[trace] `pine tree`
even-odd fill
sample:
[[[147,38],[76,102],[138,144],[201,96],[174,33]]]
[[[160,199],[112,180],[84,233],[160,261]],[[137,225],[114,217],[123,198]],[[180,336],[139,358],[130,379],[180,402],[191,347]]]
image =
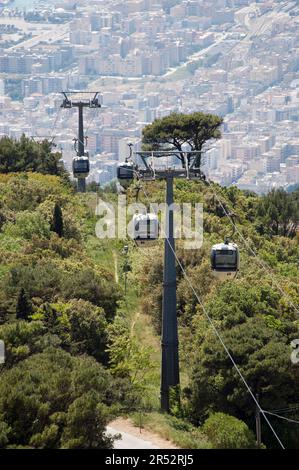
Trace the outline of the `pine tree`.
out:
[[[29,316],[32,312],[32,305],[28,295],[24,288],[21,288],[21,289],[18,296],[16,308],[16,318],[19,320],[23,320],[27,321],[29,318]]]
[[[56,203],[54,209],[53,214],[53,218],[52,223],[51,230],[57,234],[60,238],[63,237],[64,231],[63,216],[61,208],[58,203]]]

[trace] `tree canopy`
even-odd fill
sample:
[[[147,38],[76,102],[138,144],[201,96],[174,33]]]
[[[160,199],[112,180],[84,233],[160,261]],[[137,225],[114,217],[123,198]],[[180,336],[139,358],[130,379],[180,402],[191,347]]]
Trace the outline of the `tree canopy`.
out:
[[[163,245],[159,243],[148,250],[139,250],[132,246],[128,253],[127,295],[124,300],[123,279],[123,244],[118,240],[100,240],[95,235],[97,197],[95,193],[78,194],[62,177],[31,171],[0,174],[0,338],[6,345],[6,361],[0,370],[0,448],[110,448],[113,444],[104,428],[111,418],[124,412],[157,409],[160,382],[159,343],[163,273]],[[185,250],[181,241],[177,240],[177,255],[188,277],[253,392],[259,394],[261,406],[267,410],[292,407],[298,400],[299,381],[298,368],[291,360],[291,341],[299,337],[298,317],[294,308],[299,302],[299,285],[298,268],[299,250],[296,211],[298,207],[298,191],[288,195],[281,190],[262,197],[249,192],[191,181],[175,181],[175,201],[180,202],[204,203],[204,242],[199,250]],[[199,437],[198,445],[219,448],[252,448],[253,442],[255,404],[214,333],[185,277],[177,265],[177,307],[180,341],[180,364],[184,380],[181,404],[174,403],[171,409],[177,437],[183,429]],[[210,272],[209,257],[211,246],[223,240],[232,228],[213,191],[218,193],[228,211],[233,209],[240,232],[257,254],[257,258],[241,239],[236,239],[241,252],[241,270],[234,282],[219,283]],[[298,426],[270,417],[286,448],[298,447]],[[163,201],[165,188],[162,181],[148,182],[151,201]],[[265,424],[262,434],[263,444],[270,448],[278,445]],[[101,190],[101,198],[115,202],[115,194]],[[134,190],[128,192],[129,202],[136,200]],[[291,411],[288,416],[298,421],[298,411]],[[279,217],[271,219],[274,207]],[[172,145],[161,140],[157,146]],[[148,203],[142,193],[139,200]]]
[[[64,179],[56,176],[42,175],[37,172],[0,174],[0,338],[5,343],[6,361],[0,370],[0,448],[110,448],[114,441],[106,435],[106,426],[115,407],[135,399],[136,394],[128,379],[114,378],[104,368],[108,363],[108,323],[114,320],[121,291],[114,281],[114,272],[93,259],[94,253],[83,240],[94,239],[94,219],[87,202],[76,195]]]
[[[53,146],[50,141],[46,140],[40,143],[36,142],[32,139],[28,138],[23,135],[19,141],[8,137],[2,137],[0,140],[0,173],[27,172],[38,172],[43,174],[60,175],[66,176],[66,173],[63,167],[60,163],[61,153],[57,152],[53,152]]]
[[[274,189],[262,197],[258,205],[257,211],[258,219],[258,228],[261,234],[269,232],[271,236],[275,235],[279,235],[293,237],[295,236],[299,222],[299,189],[293,193],[288,193],[281,189]]]
[[[68,353],[52,348],[48,348],[41,353],[34,355],[23,361],[13,368],[2,374],[0,385],[0,448],[5,446],[9,441],[9,448],[19,447],[42,448],[111,448],[113,441],[105,432],[109,416],[108,401],[105,396],[109,396],[109,390],[113,383],[112,379],[102,366],[90,358],[74,358]]]
[[[159,119],[148,125],[143,130],[143,141],[144,149],[149,150],[176,150],[180,152],[186,150],[185,145],[191,151],[197,151],[201,152],[196,157],[195,167],[200,168],[202,162],[201,159],[204,146],[210,139],[218,139],[222,136],[220,129],[223,119],[215,115],[198,112],[190,114],[174,113]],[[183,164],[184,160],[180,157]]]

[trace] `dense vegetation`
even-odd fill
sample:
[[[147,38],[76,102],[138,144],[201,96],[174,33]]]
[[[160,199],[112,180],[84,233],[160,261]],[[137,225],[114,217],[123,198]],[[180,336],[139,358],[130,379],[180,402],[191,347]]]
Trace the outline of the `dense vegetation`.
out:
[[[299,256],[298,217],[298,192],[289,194],[279,190],[262,197],[240,191],[235,188],[221,188],[215,185],[177,181],[175,191],[176,202],[204,202],[204,243],[201,249],[196,251],[183,250],[181,243],[177,241],[177,252],[190,280],[204,303],[206,309],[238,365],[254,394],[259,395],[261,406],[267,410],[283,409],[298,404],[299,388],[299,368],[291,363],[291,341],[299,336],[298,305],[299,300],[298,265]],[[214,332],[185,278],[178,267],[178,297],[177,301],[180,329],[180,353],[183,376],[183,388],[181,409],[175,411],[197,425],[202,425],[214,413],[223,413],[238,418],[254,430],[255,405]],[[162,245],[133,256],[133,264],[142,294],[142,307],[144,312],[152,317],[157,333],[161,332],[162,265],[163,261]],[[221,284],[211,276],[209,265],[209,251],[212,244],[223,240],[225,236],[231,233],[231,226],[219,202],[219,197],[227,209],[234,210],[238,228],[246,242],[236,234],[234,239],[240,245],[242,261],[240,274],[236,280]],[[297,426],[272,417],[273,424],[287,447],[298,447],[299,430]],[[263,442],[269,446],[276,446],[266,423],[263,423]],[[152,198],[162,199],[162,184],[153,182],[150,193]],[[279,214],[274,230],[269,210]],[[252,254],[251,247],[258,253],[258,259]],[[299,418],[298,412],[292,415],[293,419]],[[213,429],[222,429],[220,424]]]
[[[92,448],[111,447],[114,441],[105,434],[106,423],[117,411],[119,405],[130,407],[139,398],[127,377],[114,377],[108,369],[108,330],[115,317],[123,291],[115,284],[114,275],[106,265],[97,263],[95,250],[104,249],[100,245],[94,246],[94,198],[76,196],[65,178],[28,172],[16,174],[0,175],[0,336],[6,344],[6,362],[0,371],[0,448]]]
[[[65,175],[65,171],[63,167],[59,162],[61,158],[61,154],[58,152],[52,152],[53,145],[50,141],[45,140],[41,143],[36,142],[32,139],[28,138],[23,135],[20,140],[15,140],[8,137],[2,137],[0,140],[0,173],[23,172],[37,172],[45,174],[58,175]]]
[[[27,143],[42,153],[44,146],[24,140],[8,144],[18,146],[22,166],[7,151],[8,140],[0,140],[0,264],[0,338],[5,342],[7,354],[6,363],[0,370],[0,448],[110,448],[114,442],[105,433],[106,424],[113,416],[146,409],[143,422],[164,432],[180,446],[204,448],[253,448],[255,406],[178,267],[178,304],[182,382],[181,403],[173,402],[171,418],[158,415],[161,303],[163,248],[162,242],[151,248],[138,249],[130,242],[128,266],[122,255],[123,242],[98,240],[94,232],[97,219],[95,215],[96,193],[76,194],[65,177],[41,166],[26,166]],[[267,410],[281,409],[298,403],[299,392],[299,369],[290,360],[292,339],[299,338],[298,314],[293,306],[299,304],[298,262],[299,258],[298,215],[298,191],[288,194],[278,190],[260,198],[253,194],[195,182],[177,181],[175,189],[176,202],[203,202],[205,239],[202,248],[196,251],[186,250],[177,242],[178,255],[191,281],[254,393],[259,395],[262,407]],[[240,276],[234,281],[221,284],[211,276],[209,265],[210,245],[221,240],[230,232],[230,225],[215,194],[216,190],[227,209],[233,208],[239,230],[269,268],[264,269],[236,234],[236,241],[240,244],[242,260]],[[298,447],[299,427],[271,416],[271,421],[286,447]],[[164,201],[164,185],[155,181],[147,191],[155,202]],[[263,443],[268,447],[278,446],[264,421],[262,427]],[[125,298],[122,285],[125,266],[129,280],[129,289]],[[115,192],[102,193],[101,197],[115,203]],[[14,161],[13,173],[4,161]],[[136,195],[133,188],[128,195],[133,201]],[[298,412],[287,416],[299,420]],[[285,294],[277,288],[277,282]]]

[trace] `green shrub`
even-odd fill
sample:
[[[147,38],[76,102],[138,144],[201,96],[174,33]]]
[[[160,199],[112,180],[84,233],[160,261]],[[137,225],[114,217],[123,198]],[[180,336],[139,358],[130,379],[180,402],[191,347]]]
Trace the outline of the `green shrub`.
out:
[[[110,389],[114,386],[110,374],[99,364],[94,359],[87,357],[74,357],[60,349],[48,348],[41,353],[33,355],[1,374],[0,391],[0,446],[5,447],[8,441],[10,446],[29,446],[35,448],[111,448],[111,439],[106,437],[105,428],[109,419],[109,413],[105,401]]]
[[[16,217],[15,223],[9,223],[4,226],[4,232],[9,235],[15,237],[20,237],[29,240],[35,235],[42,238],[50,238],[50,226],[44,218],[37,212],[24,211],[17,214]]]
[[[235,417],[222,413],[216,413],[211,415],[205,422],[202,428],[202,430],[207,436],[212,443],[214,448],[221,449],[242,449],[255,448],[256,446],[255,439],[253,434],[245,423]]]

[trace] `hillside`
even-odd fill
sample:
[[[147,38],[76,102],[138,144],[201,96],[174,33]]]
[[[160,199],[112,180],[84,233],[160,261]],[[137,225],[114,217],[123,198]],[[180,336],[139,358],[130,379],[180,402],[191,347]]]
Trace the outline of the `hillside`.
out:
[[[298,404],[298,368],[290,362],[291,341],[298,336],[299,317],[298,304],[298,280],[299,240],[294,229],[298,224],[298,192],[286,197],[285,193],[278,191],[261,198],[232,188],[225,189],[213,184],[177,181],[175,192],[175,202],[202,202],[204,206],[204,242],[202,248],[196,251],[183,250],[181,243],[177,241],[177,250],[179,259],[187,275],[187,279],[178,267],[177,303],[180,331],[180,352],[183,398],[180,410],[175,406],[175,413],[196,425],[201,425],[214,413],[226,413],[244,421],[254,431],[255,405],[207,319],[207,314],[213,322],[254,394],[258,394],[262,409],[273,411],[293,407]],[[141,252],[134,250],[132,256],[133,271],[139,280],[142,312],[152,318],[155,330],[159,335],[161,326],[161,310],[163,247],[161,245]],[[241,255],[241,270],[236,280],[221,284],[211,275],[209,258],[211,246],[221,241],[233,231],[229,220],[223,210],[234,211],[237,229],[233,240],[239,244]],[[272,417],[272,424],[287,447],[297,446],[296,425]],[[162,184],[153,183],[146,190],[153,200],[163,200]],[[268,447],[276,446],[267,424],[263,421],[263,441]],[[222,427],[220,418],[214,422],[213,432]],[[200,305],[189,284],[194,287],[205,309]],[[297,414],[293,412],[289,417],[296,420]]]
[[[95,235],[97,196],[115,204],[116,194],[108,192],[77,194],[64,177],[29,172],[0,174],[0,338],[6,343],[7,359],[0,372],[0,448],[108,448],[114,444],[105,434],[105,427],[113,418],[124,415],[172,440],[176,445],[187,448],[254,447],[254,404],[207,321],[202,309],[178,267],[178,304],[182,390],[182,404],[173,401],[172,416],[159,415],[160,332],[163,241],[150,248],[140,249],[129,241],[128,293],[124,293],[124,241],[98,239]],[[294,307],[299,303],[298,246],[298,192],[288,196],[275,194],[262,198],[236,190],[181,180],[175,184],[176,202],[204,202],[204,245],[197,251],[183,250],[181,244],[177,243],[178,256],[206,308],[254,393],[258,393],[264,410],[286,409],[298,404],[299,370],[290,360],[291,340],[299,337],[298,313]],[[215,194],[215,190],[227,208],[233,207],[239,231],[257,254],[255,258],[236,233],[235,238],[241,249],[241,273],[235,281],[221,284],[212,277],[209,266],[209,247],[231,232],[231,227]],[[271,422],[287,448],[298,447],[298,426],[272,417]],[[148,183],[146,189],[153,201],[163,201],[164,192],[163,183]],[[263,443],[268,447],[277,447],[267,423],[263,422]],[[299,420],[298,411],[287,416]],[[132,189],[128,194],[133,201],[134,193]]]

